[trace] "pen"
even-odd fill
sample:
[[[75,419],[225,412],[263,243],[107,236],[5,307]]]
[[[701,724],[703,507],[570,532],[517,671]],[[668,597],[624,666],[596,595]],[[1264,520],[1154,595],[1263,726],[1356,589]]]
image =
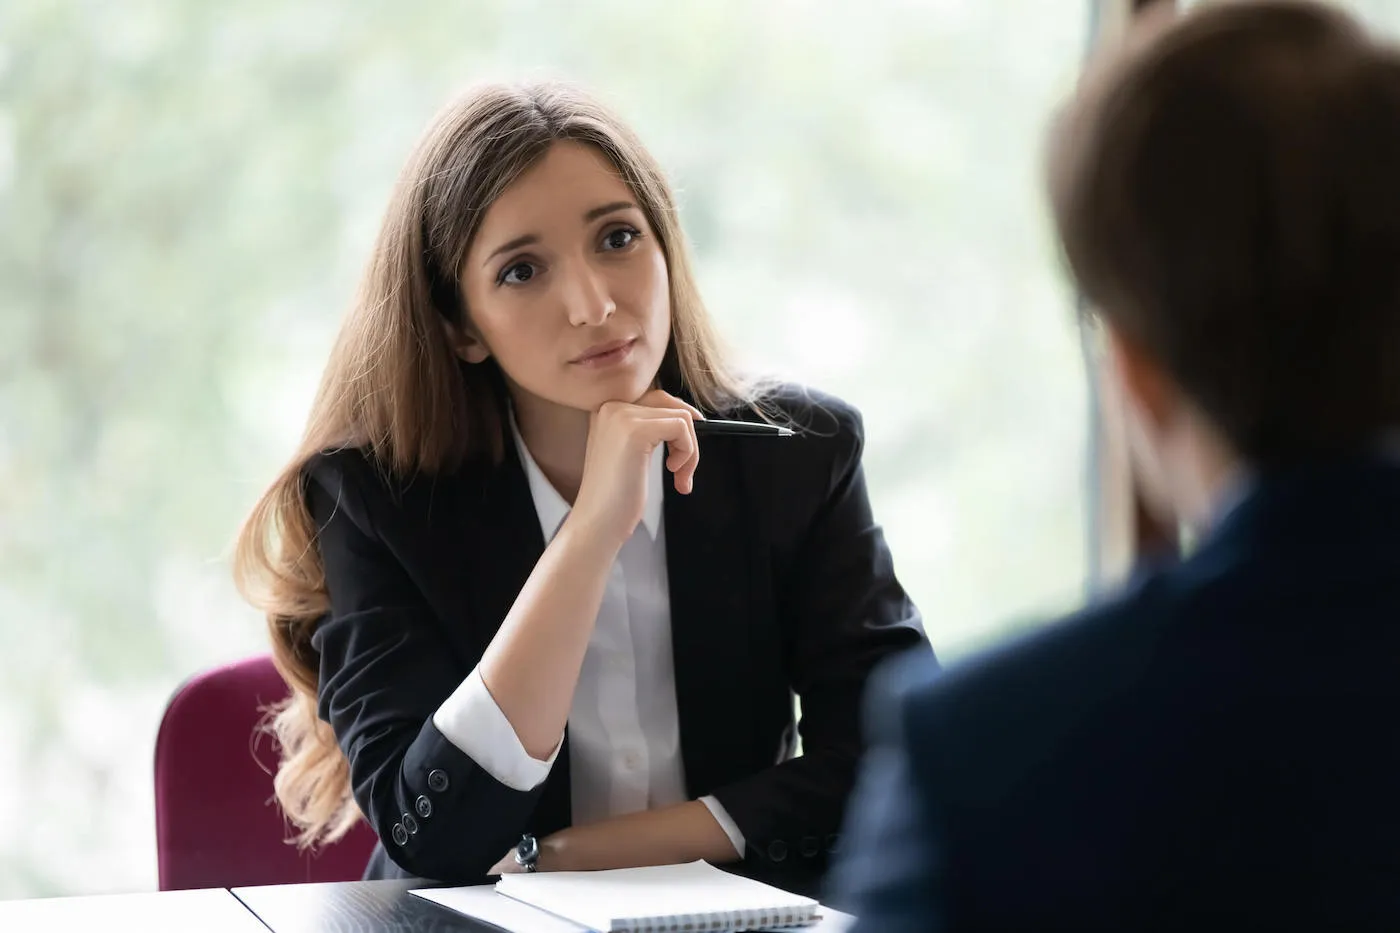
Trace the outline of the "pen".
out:
[[[791,429],[766,423],[726,420],[696,420],[693,425],[697,436],[713,435],[718,436],[792,437],[794,433]]]

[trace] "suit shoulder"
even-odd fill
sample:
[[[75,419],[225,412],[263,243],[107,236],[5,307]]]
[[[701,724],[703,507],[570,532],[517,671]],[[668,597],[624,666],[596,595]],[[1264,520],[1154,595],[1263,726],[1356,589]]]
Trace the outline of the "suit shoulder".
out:
[[[314,482],[329,489],[349,483],[360,484],[366,479],[382,473],[370,451],[355,446],[324,450],[309,457],[303,466],[301,472],[304,482]]]
[[[309,496],[318,495],[317,487],[327,495],[362,509],[375,508],[401,500],[406,492],[416,482],[415,478],[398,476],[368,449],[355,447],[346,447],[319,452],[308,459],[301,471],[303,486]]]
[[[398,473],[365,448],[347,447],[319,452],[308,459],[301,471],[303,486],[313,506],[317,498],[334,500],[362,525],[414,525],[429,521],[435,513],[481,497],[467,495],[466,490],[480,490],[489,479],[491,467],[478,464],[469,464],[441,474],[415,473],[406,475]]]
[[[792,429],[801,443],[804,458],[810,459],[814,447],[828,449],[834,459],[845,461],[857,460],[864,448],[864,425],[862,415],[855,406],[835,396],[807,386],[791,382],[771,381],[757,385],[751,402],[724,413],[725,417],[767,421]],[[777,445],[772,449],[786,451],[793,449],[791,445]]]
[[[723,458],[740,466],[756,518],[779,543],[800,544],[815,520],[852,493],[859,509],[865,509],[861,469],[864,451],[863,426],[855,407],[834,396],[794,383],[767,383],[756,395],[752,406],[725,413],[725,417],[768,422],[793,429],[794,436],[772,442],[707,442],[716,464]]]
[[[1008,730],[1014,732],[1036,720],[1050,733],[1060,725],[1071,725],[1087,711],[1100,708],[1106,700],[1128,697],[1156,662],[1164,628],[1188,594],[1181,592],[1178,579],[1169,571],[1143,578],[1121,593],[949,666],[940,676],[911,683],[901,696],[905,714],[926,729]]]
[[[833,435],[848,434],[859,438],[863,436],[863,418],[856,406],[836,396],[805,385],[789,382],[773,382],[762,385],[756,399],[759,405],[765,412],[802,433],[820,435]]]
[[[387,496],[404,497],[417,488],[446,484],[464,485],[485,483],[499,469],[499,465],[476,461],[468,461],[458,466],[438,472],[420,472],[402,473],[395,470],[368,448],[349,446],[324,450],[309,457],[302,469],[303,478],[323,483],[349,483],[366,490],[376,490]]]
[[[313,455],[303,464],[300,472],[303,495],[316,522],[324,530],[336,515],[347,517],[363,529],[369,530],[373,525],[370,503],[383,501],[388,495],[387,476],[378,468],[369,451],[348,447],[323,451]]]

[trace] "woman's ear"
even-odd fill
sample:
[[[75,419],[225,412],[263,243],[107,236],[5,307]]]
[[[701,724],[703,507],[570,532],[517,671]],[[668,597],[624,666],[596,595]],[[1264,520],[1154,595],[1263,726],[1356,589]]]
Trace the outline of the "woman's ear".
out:
[[[1125,335],[1111,324],[1105,323],[1104,328],[1111,370],[1131,405],[1143,415],[1154,429],[1160,430],[1174,420],[1180,413],[1182,399],[1180,391],[1160,363],[1135,340]]]
[[[455,354],[469,364],[477,364],[483,362],[490,357],[491,353],[485,342],[469,323],[459,326],[444,320],[443,325],[446,336]]]

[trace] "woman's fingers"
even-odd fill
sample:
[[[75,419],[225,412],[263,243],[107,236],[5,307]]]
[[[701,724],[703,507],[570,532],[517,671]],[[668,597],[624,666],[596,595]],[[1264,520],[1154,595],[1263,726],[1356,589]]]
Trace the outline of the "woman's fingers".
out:
[[[666,463],[667,467],[674,475],[674,480],[677,491],[688,495],[693,489],[693,481],[699,460],[699,444],[694,428],[694,420],[703,420],[704,416],[698,409],[682,400],[661,390],[654,390],[643,397],[641,407],[650,408],[656,411],[673,411],[683,413],[686,417],[682,418],[684,432],[683,436],[673,436],[665,439],[669,449]]]
[[[679,492],[687,495],[693,491],[694,477],[699,461],[698,445],[695,451],[678,469],[674,470],[676,487]]]
[[[693,479],[698,465],[700,454],[698,439],[695,432],[693,419],[684,419],[685,440],[683,445],[670,444],[667,467],[675,474],[675,482],[677,491],[688,495],[693,489]]]
[[[677,491],[687,495],[693,487],[693,478],[699,459],[699,444],[694,428],[694,420],[689,410],[670,407],[656,407],[638,406],[633,411],[637,434],[648,446],[653,447],[657,444],[665,444],[667,448],[666,468],[674,474]]]
[[[668,408],[688,412],[695,419],[704,421],[704,416],[699,409],[683,400],[660,389],[650,391],[641,397],[636,404],[647,407],[660,408]]]

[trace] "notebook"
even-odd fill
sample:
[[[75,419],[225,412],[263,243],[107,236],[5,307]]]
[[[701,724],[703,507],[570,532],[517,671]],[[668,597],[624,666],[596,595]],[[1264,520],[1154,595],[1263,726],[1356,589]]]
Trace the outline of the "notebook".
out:
[[[817,921],[819,902],[752,880],[732,875],[701,861],[686,864],[591,872],[563,872],[503,875],[495,887],[499,893],[602,933],[696,933],[810,925]]]

